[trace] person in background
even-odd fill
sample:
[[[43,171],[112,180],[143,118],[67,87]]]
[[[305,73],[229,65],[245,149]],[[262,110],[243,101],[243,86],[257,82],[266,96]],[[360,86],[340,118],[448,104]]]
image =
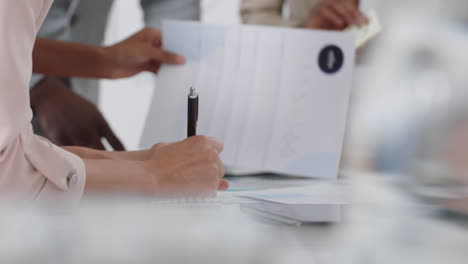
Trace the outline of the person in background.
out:
[[[343,30],[352,25],[363,25],[368,22],[366,17],[359,9],[359,0],[261,0],[241,0],[241,14],[243,23],[250,24],[256,24],[278,26],[297,27],[301,27],[313,29],[334,30]]]
[[[105,138],[115,150],[124,151],[124,147],[96,106],[98,102],[98,82],[92,79],[60,78],[65,76],[55,72],[46,72],[46,75],[35,75],[31,84],[31,106],[34,112],[33,124],[35,132],[61,146],[73,145],[105,150],[101,140]],[[132,76],[143,71],[157,72],[161,63],[182,64],[184,59],[166,53],[161,49],[162,39],[161,33],[157,29],[161,27],[162,20],[169,19],[200,20],[200,5],[199,0],[139,0],[144,14],[144,21],[147,27],[125,40],[113,46],[101,50],[114,58],[113,63],[122,67],[120,76],[109,76],[114,79]],[[93,45],[102,45],[107,26],[107,22],[114,0],[55,0],[48,15],[39,32],[40,37],[54,40],[76,42]],[[47,47],[50,42],[40,38],[35,54],[45,60],[70,68],[75,72],[80,70],[80,65],[74,65],[58,56]],[[101,73],[104,69],[97,67],[96,71]],[[126,66],[134,66],[130,71]],[[98,54],[97,58],[103,57]]]
[[[133,152],[109,152],[77,147],[60,148],[47,140],[34,134],[31,123],[32,117],[28,89],[33,67],[37,71],[61,72],[66,76],[77,73],[69,70],[75,67],[65,67],[54,70],[54,63],[43,65],[44,61],[40,60],[33,63],[33,51],[37,33],[53,0],[6,0],[0,2],[0,69],[0,197],[22,202],[48,202],[52,208],[61,207],[60,211],[70,209],[77,205],[84,193],[118,192],[162,196],[211,194],[219,188],[226,189],[228,184],[223,178],[224,170],[218,154],[223,150],[223,144],[214,139],[201,136],[170,144],[161,143],[148,150]],[[75,49],[80,55],[64,52],[68,56],[63,58],[69,65],[80,64],[80,77],[119,77],[128,73],[112,63],[107,70],[96,76],[93,51],[85,45]]]

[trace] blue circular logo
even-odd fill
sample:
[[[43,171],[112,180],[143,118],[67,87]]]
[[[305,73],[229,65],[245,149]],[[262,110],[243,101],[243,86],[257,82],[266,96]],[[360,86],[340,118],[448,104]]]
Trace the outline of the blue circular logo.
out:
[[[342,67],[344,63],[344,56],[343,52],[338,46],[334,45],[328,45],[322,49],[319,55],[319,61],[318,61],[320,69],[324,72],[328,74],[333,74],[339,71]]]

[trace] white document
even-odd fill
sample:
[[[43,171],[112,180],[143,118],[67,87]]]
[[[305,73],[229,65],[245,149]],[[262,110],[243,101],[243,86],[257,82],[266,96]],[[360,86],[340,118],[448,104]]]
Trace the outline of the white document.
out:
[[[183,66],[162,66],[142,139],[142,147],[149,147],[158,142],[171,142],[185,139],[187,131],[187,99],[190,87],[195,87],[200,96],[198,134],[216,137],[226,144],[221,158],[226,165],[243,168],[294,175],[325,178],[336,178],[342,149],[354,61],[354,37],[352,33],[333,32],[253,26],[233,26],[213,25],[183,22],[166,22],[163,27],[163,45],[165,49],[186,56],[188,62]],[[326,73],[322,69],[336,71],[332,73]],[[339,51],[330,50],[330,46],[336,47]]]
[[[297,187],[263,190],[248,192],[243,192],[237,196],[241,197],[253,199],[265,202],[278,203],[282,204],[295,205],[339,204],[345,205],[350,203],[350,187],[347,183],[333,182],[316,182],[316,183],[302,187]]]
[[[350,204],[350,186],[344,183],[336,182],[316,182],[314,184],[302,187],[275,189],[243,193],[238,196],[262,202],[261,203],[243,204],[243,208],[248,208],[261,212],[263,216],[275,219],[284,222],[294,224],[302,223],[325,222],[339,222],[343,220],[344,209],[346,205]]]

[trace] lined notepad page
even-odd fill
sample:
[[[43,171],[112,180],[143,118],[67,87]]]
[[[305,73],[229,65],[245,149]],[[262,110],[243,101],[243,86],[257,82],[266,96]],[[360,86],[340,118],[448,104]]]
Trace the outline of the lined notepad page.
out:
[[[336,178],[345,127],[354,58],[354,38],[352,33],[344,33],[252,26],[227,26],[180,22],[166,22],[163,27],[164,49],[187,56],[187,63],[183,66],[162,66],[142,139],[142,146],[147,147],[157,142],[182,140],[186,137],[187,97],[190,87],[195,87],[200,95],[199,134],[217,137],[226,144],[221,158],[225,164],[243,168],[305,176]],[[341,46],[346,60],[341,70],[335,74],[327,74],[321,71],[318,65],[318,54],[322,48],[331,44]]]

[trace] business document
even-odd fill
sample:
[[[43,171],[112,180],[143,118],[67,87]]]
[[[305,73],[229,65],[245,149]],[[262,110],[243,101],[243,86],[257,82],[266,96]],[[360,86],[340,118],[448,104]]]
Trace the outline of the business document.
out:
[[[188,62],[182,66],[165,65],[161,68],[141,143],[142,147],[149,147],[158,142],[172,142],[185,139],[187,128],[187,97],[191,86],[199,92],[199,105],[198,134],[215,137],[224,142],[225,148],[221,156],[224,164],[235,167],[301,176],[324,178],[337,178],[346,123],[349,96],[352,83],[352,75],[354,64],[355,41],[353,33],[348,33],[255,26],[233,26],[171,21],[163,24],[163,46],[166,50],[184,55]]]
[[[315,223],[334,223],[341,222],[344,218],[346,206],[351,203],[350,190],[350,186],[344,183],[338,182],[331,182],[324,181],[300,187],[275,189],[241,193],[239,196],[259,201],[261,203],[246,203],[241,205],[241,209],[250,209],[246,211],[255,213],[268,218],[290,224]]]

